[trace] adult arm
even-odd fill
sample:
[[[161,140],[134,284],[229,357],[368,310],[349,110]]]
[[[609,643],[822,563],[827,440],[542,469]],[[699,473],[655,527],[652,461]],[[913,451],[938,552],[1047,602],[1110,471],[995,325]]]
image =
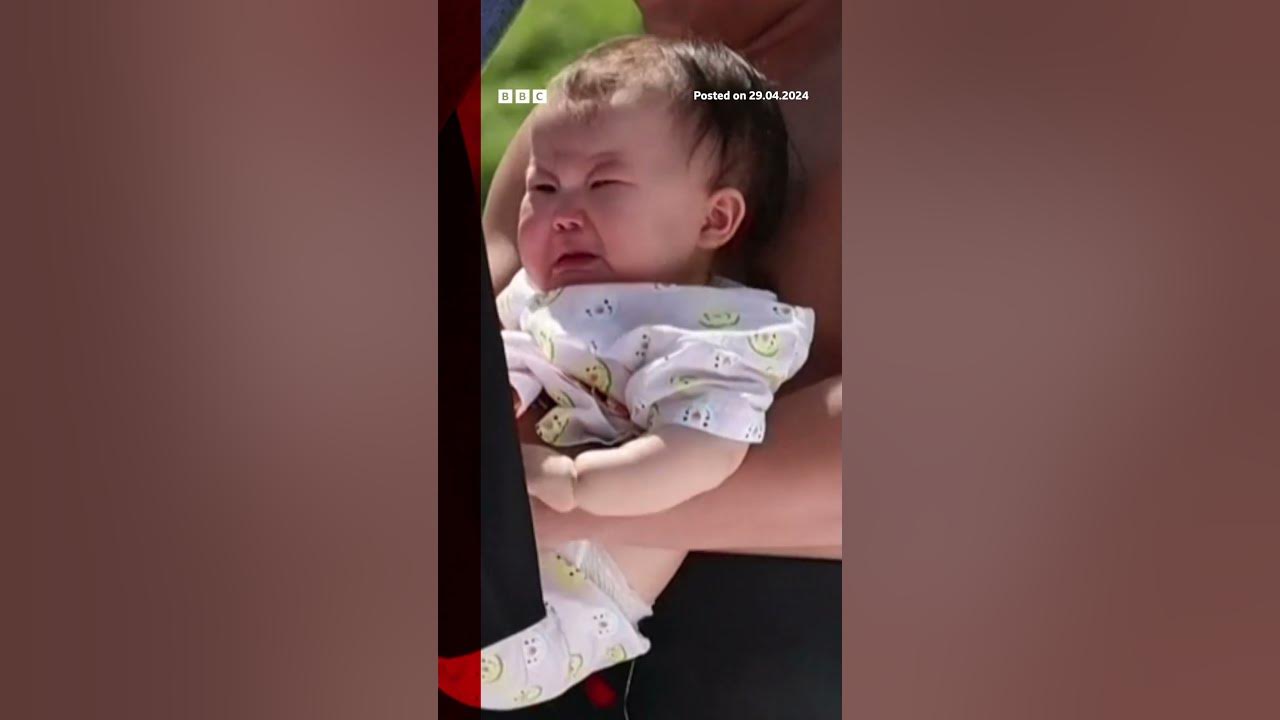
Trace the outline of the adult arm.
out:
[[[519,269],[520,265],[516,242],[520,207],[525,191],[525,174],[530,154],[527,119],[515,133],[492,178],[482,218],[482,223],[494,291],[499,292],[506,287]]]

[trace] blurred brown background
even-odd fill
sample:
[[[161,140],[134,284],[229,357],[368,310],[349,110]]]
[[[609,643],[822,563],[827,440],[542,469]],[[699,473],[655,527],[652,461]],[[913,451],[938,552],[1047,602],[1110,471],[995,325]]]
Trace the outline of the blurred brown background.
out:
[[[21,379],[20,424],[39,422],[28,454],[35,467],[0,474],[33,487],[23,511],[32,521],[22,549],[32,572],[5,583],[25,601],[22,688],[7,696],[35,706],[0,713],[9,718],[423,718],[436,706],[434,628],[436,378],[434,10],[425,4],[317,2],[126,3],[75,8],[56,3],[26,9],[33,69],[40,74],[29,109],[42,116],[35,126],[44,203],[32,213],[46,232],[4,234],[25,248],[16,309],[28,331],[13,344],[33,360]]]
[[[1277,165],[1274,12],[1240,3],[980,3],[862,3],[846,20],[845,175],[846,398],[845,621],[848,717],[869,718],[1274,717],[1280,710],[1274,679],[1280,653],[1280,426]]]

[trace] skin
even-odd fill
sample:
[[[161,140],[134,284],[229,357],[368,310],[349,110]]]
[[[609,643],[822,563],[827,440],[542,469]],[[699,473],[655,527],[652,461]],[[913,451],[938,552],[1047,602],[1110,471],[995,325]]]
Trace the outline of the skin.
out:
[[[709,281],[715,251],[731,239],[746,213],[742,193],[734,187],[710,187],[715,168],[706,143],[689,156],[687,146],[679,142],[654,144],[648,138],[688,135],[670,106],[658,96],[643,94],[614,97],[587,116],[568,112],[553,100],[529,118],[529,150],[516,244],[532,283],[547,291],[575,284],[633,281],[699,284]],[[678,428],[665,428],[614,448],[592,450],[571,459],[540,445],[525,447],[530,493],[563,513],[580,508],[598,516],[638,515],[664,511],[719,483],[739,466],[748,445]],[[693,475],[694,481],[672,482]]]
[[[746,214],[742,193],[735,187],[711,187],[715,167],[705,147],[693,148],[678,142],[654,145],[648,138],[688,135],[669,105],[659,97],[644,95],[613,97],[588,116],[569,114],[554,99],[529,119],[529,150],[516,244],[532,283],[547,291],[575,284],[636,281],[699,284],[709,281],[715,251],[730,240]],[[570,457],[540,442],[522,445],[529,493],[560,513],[582,510],[598,517],[634,516],[665,511],[719,485],[740,466],[749,445],[681,427],[662,427],[614,448],[593,449]],[[610,549],[632,586],[651,603],[683,561],[683,549],[626,548],[613,543]]]
[[[742,193],[733,187],[709,188],[714,168],[705,143],[691,158],[681,143],[652,144],[645,138],[681,136],[686,133],[662,98],[646,95],[602,104],[589,119],[574,116],[554,104],[540,108],[528,119],[528,152],[517,229],[517,251],[533,284],[545,290],[586,283],[640,281],[700,285],[708,281],[714,252],[728,241],[746,213]]]
[[[657,429],[616,448],[588,450],[571,458],[543,445],[522,444],[529,493],[559,514],[577,509],[592,516],[616,519],[635,517],[670,509],[718,486],[741,465],[749,444],[713,437],[689,428],[667,426]],[[686,550],[613,544],[607,546],[610,555],[639,596],[651,605],[670,581],[687,555]]]
[[[684,549],[733,550],[762,553],[839,558],[841,554],[841,488],[840,194],[839,118],[830,108],[839,100],[839,27],[829,19],[839,6],[832,2],[725,3],[719,2],[639,2],[647,31],[664,35],[690,34],[723,40],[762,70],[782,90],[808,90],[811,100],[782,103],[798,160],[787,218],[767,264],[775,270],[771,282],[786,301],[815,308],[817,325],[809,362],[797,377],[785,385],[770,412],[769,431],[764,443],[753,448],[737,471],[716,488],[664,512],[634,518],[600,518],[584,512],[558,513],[534,502],[534,518],[540,540],[551,543],[583,536],[606,542]],[[495,288],[504,287],[520,266],[516,237],[530,154],[530,122],[518,131],[495,175],[483,219]]]
[[[717,486],[739,467],[748,449],[748,444],[711,436],[697,430],[675,426],[663,426],[616,448],[587,450],[571,458],[543,445],[523,445],[523,453],[530,493],[556,511],[565,512],[580,509],[593,515],[608,517],[629,517],[665,511]]]

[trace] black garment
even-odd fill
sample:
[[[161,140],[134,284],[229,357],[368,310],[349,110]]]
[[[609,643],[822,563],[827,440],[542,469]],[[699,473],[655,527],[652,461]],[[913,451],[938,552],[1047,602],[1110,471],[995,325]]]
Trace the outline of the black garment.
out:
[[[535,542],[512,405],[511,394],[486,254],[482,251],[480,398],[481,402],[480,451],[481,647],[485,647],[528,627],[542,619],[545,613],[540,586]]]
[[[641,629],[652,641],[652,650],[636,661],[607,670],[604,676],[622,697],[629,671],[632,675],[627,707],[631,720],[701,719],[766,720],[823,720],[840,718],[841,680],[841,566],[840,562],[712,554],[692,554],[657,602],[654,616],[642,622]],[[608,711],[596,710],[579,685],[556,701],[502,716],[554,720],[613,720],[623,718],[621,703]]]
[[[480,270],[478,326],[474,315],[456,302],[476,289],[467,273],[441,273],[440,339],[451,351],[439,355],[440,458],[439,469],[440,654],[445,658],[467,655],[538,622],[544,616],[533,531],[502,344],[470,166],[456,115],[452,116],[440,133],[440,206],[449,210],[440,214],[441,267],[471,266]]]

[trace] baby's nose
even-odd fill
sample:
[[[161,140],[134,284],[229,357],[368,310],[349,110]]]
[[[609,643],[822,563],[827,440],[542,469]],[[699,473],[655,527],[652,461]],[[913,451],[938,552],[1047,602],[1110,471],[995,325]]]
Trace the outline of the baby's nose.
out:
[[[558,232],[566,232],[580,230],[583,226],[583,222],[579,213],[560,213],[553,220],[553,229]]]

